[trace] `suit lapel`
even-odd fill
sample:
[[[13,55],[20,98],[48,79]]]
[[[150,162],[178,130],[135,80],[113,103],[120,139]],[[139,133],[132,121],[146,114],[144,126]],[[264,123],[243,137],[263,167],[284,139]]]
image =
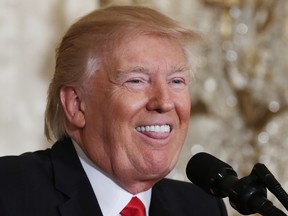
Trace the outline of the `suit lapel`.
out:
[[[66,139],[58,142],[52,147],[51,158],[53,166],[54,171],[55,185],[56,189],[63,193],[67,198],[66,202],[62,203],[59,207],[59,210],[62,216],[102,216],[102,214],[98,203],[92,188],[84,170],[83,169],[73,145],[70,139]]]
[[[166,199],[168,198],[163,194],[162,189],[158,187],[158,185],[161,181],[160,180],[152,189],[152,194],[150,207],[149,212],[149,216],[157,216],[162,215],[169,216],[173,216],[177,215],[177,212],[174,212],[173,209],[173,205],[172,207]]]

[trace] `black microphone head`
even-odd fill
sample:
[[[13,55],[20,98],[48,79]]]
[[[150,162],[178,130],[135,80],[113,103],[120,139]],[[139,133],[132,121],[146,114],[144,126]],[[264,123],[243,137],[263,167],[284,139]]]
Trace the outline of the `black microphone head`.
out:
[[[186,169],[186,174],[189,180],[201,188],[208,193],[212,195],[222,197],[226,197],[227,195],[219,186],[221,183],[221,179],[226,176],[231,175],[237,177],[237,175],[233,168],[224,162],[209,154],[204,152],[202,152],[193,156],[188,163]]]

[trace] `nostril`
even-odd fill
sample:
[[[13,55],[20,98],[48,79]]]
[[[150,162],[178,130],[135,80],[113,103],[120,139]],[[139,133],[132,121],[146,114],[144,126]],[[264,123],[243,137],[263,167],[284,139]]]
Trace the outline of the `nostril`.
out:
[[[147,110],[150,111],[154,111],[160,113],[168,112],[173,109],[174,109],[174,104],[173,102],[169,100],[164,100],[166,101],[160,100],[155,99],[150,101],[149,101],[147,105]]]
[[[159,113],[163,113],[163,110],[161,109],[155,109],[155,111]]]

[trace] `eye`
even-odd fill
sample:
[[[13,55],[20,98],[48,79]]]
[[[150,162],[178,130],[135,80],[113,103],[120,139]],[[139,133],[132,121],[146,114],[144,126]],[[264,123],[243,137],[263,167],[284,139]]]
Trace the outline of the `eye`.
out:
[[[173,77],[175,78],[171,78],[169,82],[169,85],[174,89],[178,89],[180,90],[186,88],[189,82],[189,80],[185,77]]]
[[[128,88],[129,90],[136,91],[140,91],[145,89],[145,88],[148,84],[148,80],[142,77],[138,77],[140,78],[131,78],[124,82],[124,86]]]
[[[126,82],[130,83],[135,84],[139,84],[143,81],[139,79],[131,79]]]
[[[185,80],[184,79],[176,78],[177,79],[173,79],[172,82],[174,84],[185,84]]]

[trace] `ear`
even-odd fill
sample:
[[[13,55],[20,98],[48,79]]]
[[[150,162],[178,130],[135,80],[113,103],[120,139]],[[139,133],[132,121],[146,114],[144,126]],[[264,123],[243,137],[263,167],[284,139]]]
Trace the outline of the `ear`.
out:
[[[79,95],[74,87],[66,86],[65,86],[61,88],[60,93],[60,98],[62,106],[66,116],[67,121],[73,125],[78,128],[82,128],[85,126],[85,122],[84,107],[85,109],[84,103],[81,99],[80,95]]]

